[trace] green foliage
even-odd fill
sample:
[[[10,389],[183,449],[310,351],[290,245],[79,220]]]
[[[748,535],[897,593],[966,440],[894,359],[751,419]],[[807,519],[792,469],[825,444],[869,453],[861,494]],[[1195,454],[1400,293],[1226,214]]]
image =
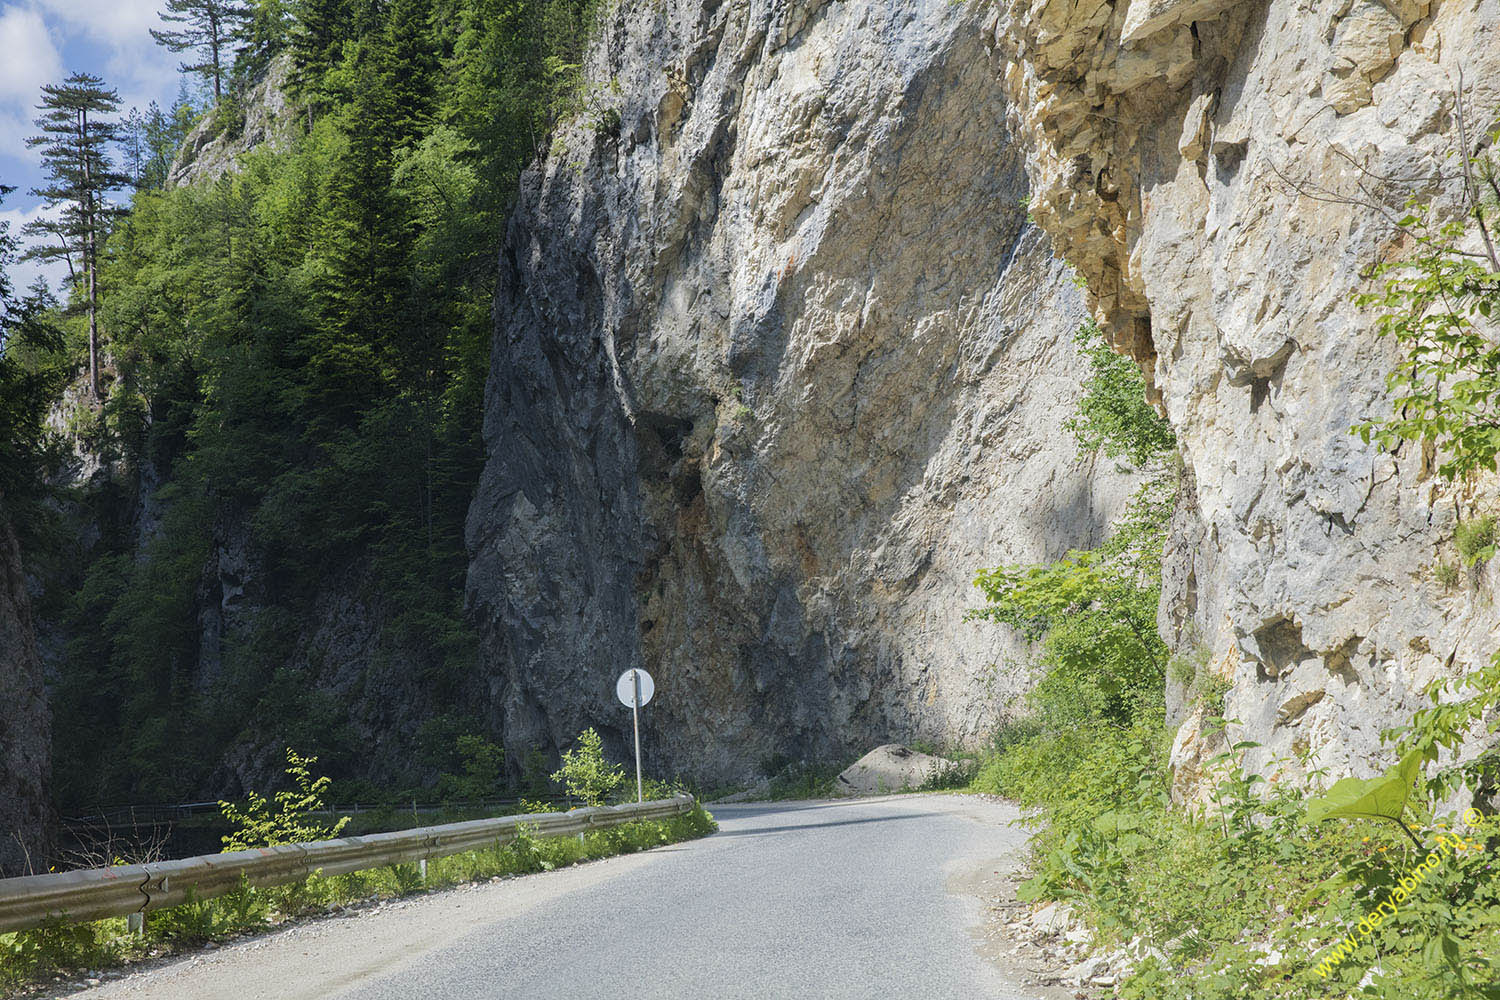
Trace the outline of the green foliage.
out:
[[[1488,736],[1500,732],[1500,717],[1491,710],[1500,699],[1500,652],[1488,664],[1468,677],[1435,682],[1425,691],[1428,705],[1415,713],[1410,723],[1386,731],[1381,735],[1385,741],[1394,745],[1403,758],[1415,753],[1425,765],[1436,765],[1424,780],[1425,794],[1433,801],[1444,801],[1461,789],[1475,791],[1493,787],[1500,765],[1493,750],[1474,756],[1461,763],[1453,762],[1467,742],[1481,734]]]
[[[229,0],[165,0],[165,7],[159,15],[164,23],[181,27],[149,30],[156,43],[175,53],[191,53],[189,60],[179,65],[179,72],[198,75],[211,84],[217,101],[221,98],[223,81],[231,65],[231,51],[246,35],[253,9],[250,5]]]
[[[1451,562],[1441,561],[1434,567],[1434,579],[1446,589],[1450,589],[1458,584],[1460,577],[1460,571],[1457,565]]]
[[[1408,801],[1421,766],[1421,751],[1411,751],[1384,774],[1371,779],[1342,778],[1325,793],[1310,799],[1307,804],[1307,822],[1314,823],[1337,818],[1360,819],[1383,819],[1397,824],[1408,836],[1412,836],[1403,819]]]
[[[15,518],[19,506],[22,526],[33,523],[40,517],[43,497],[39,488],[47,453],[43,422],[52,401],[68,373],[60,355],[62,336],[48,313],[54,305],[44,288],[19,296],[9,282],[9,271],[16,261],[18,242],[6,222],[0,221],[0,498],[10,510],[9,518]],[[0,185],[0,202],[12,190]]]
[[[444,773],[439,776],[437,792],[440,798],[451,800],[480,800],[499,794],[502,782],[504,753],[502,748],[474,734],[464,734],[457,739],[457,748],[462,761],[462,775]]]
[[[981,571],[975,580],[988,603],[967,613],[967,619],[1002,622],[1041,644],[1045,674],[1030,697],[1037,708],[1057,722],[1102,719],[1123,723],[1134,715],[1139,705],[1160,699],[1168,655],[1156,629],[1162,547],[1176,492],[1172,479],[1160,477],[1143,484],[1104,545],[1089,551],[1072,551],[1053,564],[1027,567],[1013,566]]]
[[[1466,567],[1487,561],[1494,555],[1496,548],[1496,519],[1492,514],[1460,522],[1455,527],[1454,542]]]
[[[845,765],[787,760],[779,770],[770,776],[764,798],[773,801],[811,799],[829,797],[834,794],[836,780]]]
[[[1017,797],[1036,823],[1030,879],[1021,888],[1023,899],[1067,899],[1091,925],[1103,949],[1133,939],[1157,951],[1117,988],[1123,1000],[1231,1000],[1304,1000],[1353,994],[1362,979],[1369,985],[1357,996],[1438,999],[1491,996],[1483,990],[1500,969],[1500,896],[1492,876],[1493,852],[1500,840],[1490,834],[1484,849],[1455,850],[1419,881],[1412,876],[1422,859],[1392,823],[1362,832],[1342,824],[1308,822],[1341,813],[1349,784],[1311,813],[1306,799],[1318,772],[1303,781],[1271,778],[1244,769],[1244,743],[1212,761],[1209,776],[1214,789],[1208,808],[1184,809],[1170,803],[1169,735],[1158,712],[1149,712],[1125,727],[1097,723],[1082,729],[1047,733],[986,757],[973,788]],[[1327,977],[1318,970],[1331,948],[1394,891],[1409,886],[1411,894]],[[1425,796],[1409,813],[1424,819],[1428,844],[1454,824],[1454,817],[1427,819],[1432,798]],[[1373,810],[1383,816],[1396,813],[1398,795]]]
[[[313,777],[310,770],[317,757],[300,757],[288,747],[286,773],[295,787],[274,793],[274,809],[264,796],[252,791],[243,807],[227,802],[219,802],[224,817],[235,829],[223,838],[225,852],[291,843],[309,842],[336,838],[349,821],[349,817],[342,817],[329,827],[313,819],[311,814],[328,810],[324,799],[332,780],[326,776]]]
[[[578,65],[597,9],[571,0],[403,0],[381,5],[308,0],[260,0],[249,13],[253,45],[213,119],[234,129],[244,84],[279,48],[289,48],[308,129],[284,148],[253,150],[219,181],[161,191],[176,147],[200,114],[185,98],[168,114],[154,107],[131,123],[128,162],[137,191],[130,214],[115,224],[100,266],[116,381],[103,407],[87,416],[94,446],[125,469],[151,469],[160,529],[144,537],[129,523],[131,476],[85,498],[105,535],[83,561],[72,541],[61,542],[46,608],[71,638],[56,688],[57,784],[64,807],[199,796],[225,745],[297,746],[317,755],[341,782],[369,767],[343,709],[317,684],[317,654],[296,643],[316,628],[316,597],[342,586],[379,628],[370,670],[399,663],[435,706],[462,703],[471,695],[478,640],[463,612],[465,515],[484,459],[481,427],[500,239],[522,168],[538,151],[565,95],[581,92]],[[256,583],[241,612],[203,588],[210,558],[227,545],[242,546]],[[207,690],[194,680],[207,617],[220,622],[217,681]],[[411,786],[431,779],[412,752]]]
[[[1429,207],[1413,202],[1400,224],[1416,248],[1408,259],[1380,262],[1371,273],[1384,281],[1381,291],[1356,295],[1358,304],[1378,309],[1376,334],[1394,339],[1400,358],[1385,382],[1392,397],[1393,416],[1361,422],[1353,429],[1367,443],[1372,440],[1389,449],[1406,440],[1434,445],[1444,456],[1436,471],[1450,481],[1495,468],[1500,449],[1500,344],[1494,323],[1500,320],[1500,275],[1491,269],[1491,261],[1460,249],[1466,230],[1463,219],[1440,220]]]
[[[1001,622],[1041,645],[1044,675],[1028,698],[1051,726],[1100,719],[1123,725],[1143,706],[1160,700],[1169,655],[1155,627],[1161,582],[1161,554],[1176,495],[1176,469],[1162,464],[1176,443],[1169,428],[1145,401],[1145,382],[1134,363],[1115,354],[1103,341],[1098,328],[1091,321],[1080,328],[1077,339],[1092,367],[1076,417],[1067,422],[1083,450],[1103,449],[1110,457],[1126,456],[1138,466],[1157,465],[1157,471],[1138,490],[1106,542],[1093,550],[1072,550],[1054,563],[1030,566],[1009,566],[979,571],[975,581],[987,603],[967,614],[965,619]]]
[[[602,805],[607,797],[625,780],[624,769],[619,765],[608,763],[604,757],[602,739],[591,726],[581,733],[574,748],[562,754],[562,767],[552,775],[552,781],[563,783],[569,794],[580,799],[590,806]]]
[[[1175,448],[1175,437],[1168,424],[1146,401],[1144,377],[1136,363],[1110,349],[1093,319],[1080,326],[1075,338],[1090,367],[1076,416],[1064,423],[1084,452],[1100,450],[1110,458],[1126,457],[1135,467],[1143,467],[1161,460]]]

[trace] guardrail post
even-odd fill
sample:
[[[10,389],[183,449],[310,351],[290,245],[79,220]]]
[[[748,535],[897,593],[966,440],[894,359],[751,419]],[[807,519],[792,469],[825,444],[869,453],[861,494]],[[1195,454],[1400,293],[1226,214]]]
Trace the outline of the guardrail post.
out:
[[[145,916],[144,912],[135,912],[127,915],[127,932],[134,935],[144,935],[145,929]]]
[[[425,857],[419,860],[419,870],[421,879],[424,884],[426,883],[428,874],[428,861]]]

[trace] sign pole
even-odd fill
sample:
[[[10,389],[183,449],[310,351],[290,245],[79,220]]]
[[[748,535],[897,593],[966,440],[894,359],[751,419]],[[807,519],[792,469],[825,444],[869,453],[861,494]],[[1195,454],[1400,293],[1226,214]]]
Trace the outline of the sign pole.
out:
[[[638,802],[644,802],[640,741],[639,714],[641,708],[650,703],[655,692],[655,683],[648,672],[639,668],[632,668],[623,672],[616,681],[615,693],[619,701],[624,705],[632,709]]]
[[[643,802],[643,788],[641,770],[641,757],[639,731],[639,709],[641,702],[641,693],[640,674],[638,670],[632,670],[633,686],[633,700],[632,709],[634,729],[635,751],[638,793],[638,803]]]

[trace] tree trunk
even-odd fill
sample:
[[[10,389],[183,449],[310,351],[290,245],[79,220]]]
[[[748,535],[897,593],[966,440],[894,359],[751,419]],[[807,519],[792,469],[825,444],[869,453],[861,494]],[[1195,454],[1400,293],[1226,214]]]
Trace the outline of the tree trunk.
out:
[[[221,102],[221,76],[220,53],[220,42],[217,18],[211,12],[209,22],[211,55],[213,67],[215,102],[216,106]]]

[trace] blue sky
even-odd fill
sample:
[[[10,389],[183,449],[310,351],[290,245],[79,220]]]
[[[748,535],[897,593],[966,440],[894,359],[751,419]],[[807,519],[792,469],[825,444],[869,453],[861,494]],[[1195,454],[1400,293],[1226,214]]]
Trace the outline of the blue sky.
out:
[[[0,0],[0,184],[17,188],[0,207],[0,218],[11,222],[13,232],[38,212],[39,201],[25,192],[42,180],[34,153],[25,146],[25,138],[35,132],[32,122],[41,84],[59,81],[74,70],[95,73],[120,92],[123,115],[133,104],[144,109],[153,99],[168,107],[176,97],[180,78],[176,68],[181,58],[155,45],[148,29],[162,26],[157,15],[163,0]],[[28,285],[37,272],[33,265],[20,265],[12,275],[19,288]]]

